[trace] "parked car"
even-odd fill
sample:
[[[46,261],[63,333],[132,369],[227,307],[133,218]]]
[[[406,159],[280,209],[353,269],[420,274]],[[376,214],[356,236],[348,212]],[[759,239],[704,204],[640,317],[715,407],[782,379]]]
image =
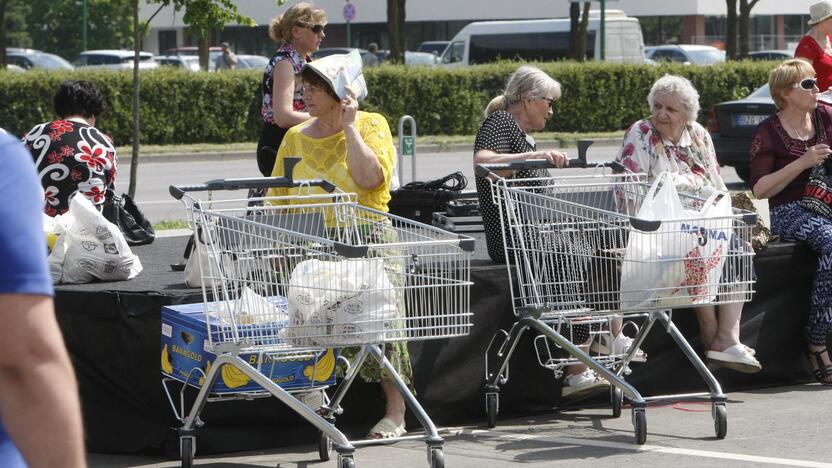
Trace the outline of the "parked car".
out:
[[[764,50],[752,52],[749,53],[749,59],[757,61],[766,60],[781,61],[793,58],[794,56],[793,52],[789,50],[784,50]]]
[[[676,45],[671,45],[651,46],[645,48],[645,57],[658,62],[669,62],[700,65],[710,65],[723,62],[725,61],[725,52],[712,46],[681,44]]]
[[[270,59],[270,58],[260,55],[256,55],[236,54],[238,60],[236,68],[239,69],[259,69],[264,70]]]
[[[119,70],[124,69],[132,69],[135,52],[130,50],[88,50],[80,53],[72,62],[75,67],[90,67]],[[139,69],[147,69],[158,68],[158,64],[154,59],[152,53],[141,51],[140,56]]]
[[[721,166],[733,166],[741,179],[747,183],[750,179],[750,160],[749,155],[752,138],[758,124],[775,113],[777,109],[771,96],[768,84],[764,84],[744,99],[716,104],[709,111],[707,127],[713,141],[718,161]]]
[[[28,70],[33,68],[51,70],[72,70],[74,67],[68,61],[57,55],[32,49],[12,48],[6,48],[6,64],[10,64],[18,66],[25,70]]]
[[[192,71],[200,71],[198,56],[178,55],[172,55],[170,56],[155,56],[154,59],[160,66],[165,66],[179,68]]]
[[[26,69],[14,64],[6,64],[5,70],[10,72],[14,72],[21,73],[26,72]]]
[[[184,46],[180,47],[172,48],[164,50],[164,55],[169,56],[198,56],[198,47],[194,46]],[[222,52],[221,47],[215,46],[211,46],[209,49],[209,57],[208,70],[212,72],[215,68],[215,60]]]
[[[414,65],[435,66],[440,63],[440,58],[432,53],[412,51],[404,51],[404,64],[410,66]],[[376,51],[375,55],[379,58],[379,63],[385,63],[389,61],[390,50],[386,49]]]
[[[416,50],[419,52],[424,52],[433,53],[434,55],[441,56],[447,47],[450,41],[423,41]]]
[[[346,54],[355,49],[354,48],[340,47],[333,47],[329,48],[322,48],[315,51],[310,54],[313,60],[336,54]],[[357,48],[362,57],[369,52],[365,49]]]

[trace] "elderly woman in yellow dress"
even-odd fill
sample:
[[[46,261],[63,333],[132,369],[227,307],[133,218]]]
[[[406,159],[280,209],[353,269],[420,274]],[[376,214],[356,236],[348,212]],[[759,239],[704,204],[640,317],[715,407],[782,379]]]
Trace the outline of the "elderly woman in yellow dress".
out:
[[[322,179],[331,182],[342,191],[356,194],[359,205],[386,212],[390,194],[390,184],[394,165],[395,151],[389,126],[385,118],[379,114],[360,111],[356,91],[349,87],[336,91],[330,83],[336,81],[334,76],[324,77],[328,69],[336,73],[339,67],[324,66],[311,62],[298,74],[304,89],[304,99],[311,118],[307,121],[289,129],[279,147],[272,176],[283,176],[283,158],[300,155],[301,160],[293,170],[293,179]],[[405,402],[385,369],[380,368],[376,360],[371,358],[364,361],[359,375],[367,382],[380,382],[386,401],[385,415],[368,433],[369,438],[388,438],[401,436],[406,432],[404,424]],[[412,387],[412,370],[406,341],[385,344],[385,355],[407,385]],[[289,189],[270,189],[269,196],[285,195]],[[324,58],[316,62],[348,60],[344,55]],[[341,354],[354,354],[354,348],[346,348]]]
[[[706,197],[715,191],[726,191],[726,186],[719,173],[714,147],[709,134],[695,119],[699,111],[699,94],[688,79],[678,76],[666,75],[654,83],[648,96],[651,117],[635,122],[627,131],[616,159],[634,173],[646,173],[651,183],[661,172],[669,172],[677,188],[681,192]],[[740,319],[742,311],[742,303],[730,303],[717,306],[702,306],[696,308],[703,345],[707,351],[706,356],[711,363],[748,373],[758,372],[762,367],[754,356],[754,350],[742,344],[739,338]]]

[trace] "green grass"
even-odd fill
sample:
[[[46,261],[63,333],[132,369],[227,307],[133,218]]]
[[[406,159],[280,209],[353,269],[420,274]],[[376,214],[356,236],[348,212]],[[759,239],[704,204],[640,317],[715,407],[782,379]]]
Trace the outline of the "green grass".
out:
[[[242,142],[238,143],[232,143],[214,144],[210,143],[169,145],[141,145],[140,154],[152,154],[156,155],[186,153],[211,153],[250,152],[254,154],[256,147],[256,142]],[[538,142],[551,141],[557,141],[562,146],[574,146],[575,142],[582,139],[623,139],[624,131],[610,132],[577,133],[565,132],[536,132],[531,134]],[[428,135],[417,137],[417,145],[438,145],[441,150],[449,150],[453,145],[466,144],[473,145],[475,137],[471,135]],[[117,154],[126,156],[132,153],[132,146],[118,146]]]
[[[154,230],[159,231],[168,230],[185,229],[190,228],[186,221],[178,220],[164,220],[153,224]]]

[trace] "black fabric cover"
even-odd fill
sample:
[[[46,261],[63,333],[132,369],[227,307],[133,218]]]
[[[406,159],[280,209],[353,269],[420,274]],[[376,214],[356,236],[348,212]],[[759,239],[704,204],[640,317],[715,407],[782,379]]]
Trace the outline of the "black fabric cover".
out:
[[[56,288],[56,306],[59,322],[76,369],[80,385],[88,447],[91,451],[125,453],[145,450],[164,451],[172,455],[178,450],[175,434],[177,424],[160,384],[160,310],[163,305],[203,301],[201,290],[185,288],[183,273],[172,271],[169,264],[180,262],[188,238],[158,238],[154,244],[133,248],[146,268],[134,281],[61,286]],[[467,337],[410,343],[417,395],[437,425],[484,422],[484,398],[481,391],[484,373],[484,352],[496,329],[508,329],[514,321],[506,269],[488,260],[481,232],[472,266],[473,287],[471,293],[474,326]],[[810,378],[803,336],[816,256],[804,245],[774,244],[756,259],[758,279],[754,301],[745,306],[741,329],[743,342],[755,348],[764,369],[751,376],[728,370],[715,371],[725,391],[805,382]],[[273,398],[250,401],[209,403],[202,415],[205,425],[197,434],[198,452],[203,454],[317,442],[317,432]],[[501,417],[551,409],[559,404],[560,386],[549,371],[538,366],[532,345],[532,333],[526,334],[511,360],[510,379],[501,389]],[[657,325],[643,346],[649,357],[647,364],[634,364],[630,381],[645,395],[705,391],[705,386],[667,335]],[[361,437],[383,413],[379,386],[356,383],[343,404],[345,411],[337,423],[351,437]],[[673,313],[674,321],[700,350],[695,315],[679,309]],[[409,427],[417,427],[417,422],[410,416]]]

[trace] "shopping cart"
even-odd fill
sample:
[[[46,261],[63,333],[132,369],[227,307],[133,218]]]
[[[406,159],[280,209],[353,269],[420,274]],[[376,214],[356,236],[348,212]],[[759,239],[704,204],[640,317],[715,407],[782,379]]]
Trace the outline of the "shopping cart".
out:
[[[341,192],[323,180],[292,181],[292,168],[298,160],[289,158],[282,178],[214,180],[197,186],[170,186],[171,195],[184,202],[199,248],[206,321],[209,326],[205,345],[218,356],[209,369],[196,371],[204,381],[186,417],[182,408],[182,426],[179,431],[182,465],[191,466],[195,451],[195,430],[201,423],[199,416],[220,374],[230,371],[258,383],[264,396],[274,396],[321,431],[319,450],[322,461],[328,460],[334,444],[340,467],[354,467],[354,447],[375,441],[351,441],[334,426],[335,415],[342,413],[340,403],[368,356],[376,360],[388,373],[424,429],[430,467],[444,467],[443,442],[437,429],[385,356],[382,348],[386,343],[465,336],[471,327],[470,298],[470,259],[474,246],[473,239],[357,205],[355,195]],[[240,356],[266,352],[274,361],[301,356],[319,356],[312,373],[325,366],[322,376],[333,369],[335,357],[326,348],[360,347],[358,354],[332,398],[320,408],[310,408],[272,380],[263,366],[254,367]],[[296,187],[299,194],[289,196],[214,200],[217,191],[264,189],[275,187]],[[206,200],[195,199],[191,192],[210,192]],[[320,386],[311,385],[303,391],[318,391]],[[247,392],[240,396],[247,398],[258,392]]]
[[[684,399],[706,397],[711,401],[716,437],[725,438],[727,430],[726,397],[717,381],[672,322],[672,309],[698,303],[710,305],[749,301],[753,292],[752,250],[748,241],[757,215],[733,208],[731,215],[718,218],[653,221],[639,220],[634,215],[647,195],[650,187],[639,174],[619,173],[625,169],[615,162],[587,165],[584,155],[586,144],[579,159],[570,161],[570,167],[597,167],[606,169],[571,171],[572,175],[551,176],[546,170],[539,177],[525,179],[500,177],[495,171],[552,168],[544,161],[484,165],[477,168],[477,175],[489,179],[493,201],[500,211],[514,312],[518,319],[508,332],[499,331],[486,351],[485,400],[489,426],[494,427],[499,409],[499,390],[509,377],[509,360],[521,336],[530,328],[540,333],[535,343],[541,365],[554,371],[558,378],[567,366],[582,362],[611,383],[610,394],[614,417],[620,416],[623,397],[631,404],[636,443],[644,444],[646,440],[646,407],[649,400]],[[664,327],[707,384],[710,392],[645,398],[623,378],[638,349],[657,321]],[[683,288],[661,285],[660,280],[644,291],[621,290],[621,270],[632,270],[662,276],[708,260],[690,252],[678,254],[691,240],[709,234],[731,239],[730,249],[721,253],[725,260],[720,280],[711,284],[695,276],[688,278]],[[634,341],[628,352],[618,355],[591,354],[569,339],[577,327],[582,327],[593,343],[609,330],[616,317],[641,317]],[[647,251],[664,248],[664,257],[652,260],[636,259],[627,253],[628,241]],[[702,205],[703,199],[680,194],[684,206],[692,210]],[[562,358],[551,352],[550,342],[569,356]],[[493,366],[487,361],[495,344],[497,361]],[[647,300],[634,300],[632,296],[647,293]]]

